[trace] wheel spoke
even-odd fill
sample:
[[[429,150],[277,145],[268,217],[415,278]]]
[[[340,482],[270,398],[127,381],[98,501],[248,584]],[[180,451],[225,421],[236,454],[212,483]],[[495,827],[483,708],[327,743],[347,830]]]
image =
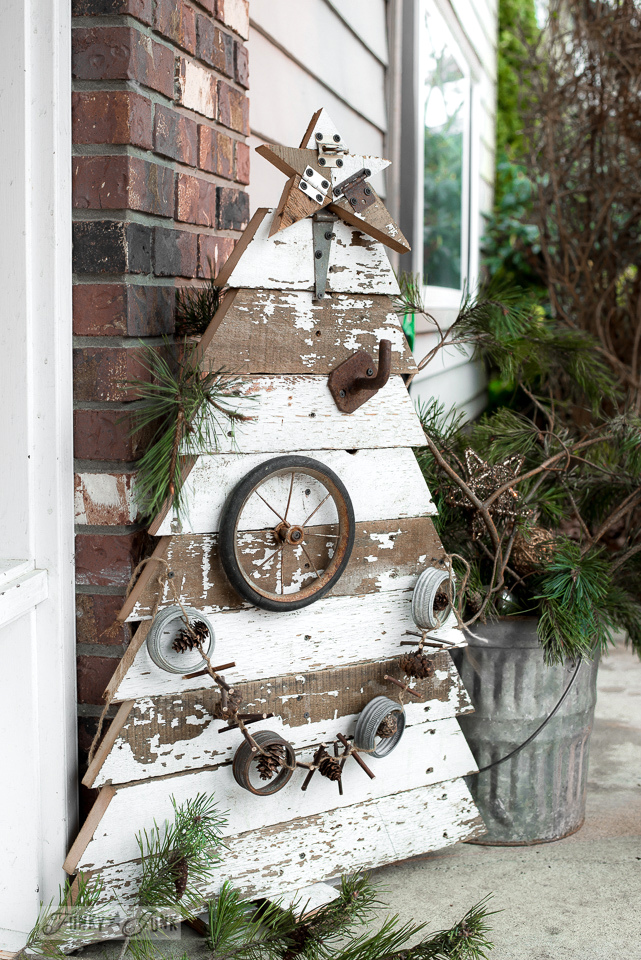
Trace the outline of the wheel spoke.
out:
[[[286,521],[291,501],[293,489],[294,479],[295,474],[292,471],[291,478],[290,487],[285,514],[283,519]]]
[[[280,592],[282,596],[284,594],[283,571],[283,554],[284,552],[282,548],[280,551],[280,556],[279,560],[280,564]],[[275,587],[278,588],[278,580]]]
[[[316,537],[320,537],[324,539],[339,539],[339,535],[335,534],[326,534],[314,533],[309,531],[305,531],[305,537],[313,536]]]
[[[282,544],[271,554],[267,557],[263,559],[260,563],[253,565],[253,569],[258,569],[264,565],[267,561],[273,558],[276,554],[281,553],[282,555]]]
[[[255,493],[265,504],[281,521],[285,522],[283,517],[270,505],[260,493],[256,489]]]
[[[311,557],[305,548],[304,544],[300,544],[305,555],[309,561],[312,567],[317,578],[320,579],[320,575]]]
[[[309,521],[320,508],[330,497],[330,493],[328,493],[325,498],[321,501],[310,515],[303,522],[302,526],[305,527]]]

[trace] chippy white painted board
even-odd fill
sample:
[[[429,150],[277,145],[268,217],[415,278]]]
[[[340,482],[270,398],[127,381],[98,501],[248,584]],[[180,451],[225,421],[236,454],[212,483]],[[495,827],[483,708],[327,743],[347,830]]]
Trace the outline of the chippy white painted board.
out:
[[[216,643],[212,659],[216,663],[236,662],[237,667],[224,673],[230,682],[265,678],[288,672],[318,670],[364,660],[384,659],[401,653],[400,643],[407,630],[415,631],[416,627],[411,615],[411,590],[371,594],[360,597],[340,597],[324,598],[300,610],[276,614],[252,607],[226,612],[203,607],[202,613],[216,616]],[[203,677],[188,679],[162,670],[153,663],[144,642],[137,651],[113,698],[115,702],[148,696],[182,692],[202,688]],[[433,633],[458,643],[461,634],[450,628],[444,628]]]
[[[389,796],[368,800],[342,809],[327,811],[289,823],[266,827],[227,839],[221,866],[213,874],[211,884],[203,888],[203,897],[215,895],[227,879],[246,896],[276,899],[283,888],[311,883],[319,877],[331,877],[363,869],[370,869],[480,836],[486,831],[463,780],[456,779],[449,782],[395,793]],[[104,883],[101,903],[117,898],[124,902],[135,899],[140,875],[140,864],[135,860],[99,870]]]
[[[295,771],[288,785],[277,794],[258,798],[241,788],[234,779],[231,764],[119,787],[78,862],[78,869],[83,870],[135,859],[140,853],[130,825],[135,824],[138,831],[151,830],[155,821],[160,823],[173,817],[172,797],[179,804],[205,790],[221,798],[221,805],[228,811],[223,836],[227,837],[344,807],[393,793],[399,784],[409,790],[466,775],[476,771],[474,760],[455,718],[428,722],[407,729],[398,747],[386,758],[379,760],[368,758],[368,763],[376,776],[371,781],[352,758],[344,766],[342,779],[344,792],[341,797],[336,784],[317,774],[306,792],[299,789],[307,773],[302,769]],[[307,751],[301,756],[311,760],[311,752]],[[237,746],[243,738],[237,732]]]
[[[308,449],[292,450],[291,455],[311,457],[333,470],[345,484],[353,504],[356,522],[435,515],[436,510],[413,452],[408,448],[386,449],[359,449],[353,455],[342,449],[322,451]],[[153,532],[159,536],[175,533],[212,533],[218,531],[222,509],[229,494],[245,475],[256,466],[274,457],[275,452],[259,454],[234,453],[201,455],[189,474],[184,488],[187,507],[178,524],[175,512],[171,511]],[[245,523],[244,513],[240,529],[257,529],[254,519]]]
[[[294,376],[268,376],[249,379],[241,389],[244,396],[236,405],[238,410],[254,419],[236,425],[234,434],[217,432],[218,450],[207,452],[232,453],[240,450],[244,453],[271,452],[295,449],[335,449],[376,448],[425,446],[424,434],[402,378],[398,376],[391,377],[386,385],[365,404],[352,414],[343,414],[339,412],[329,391],[326,377],[298,375]]]
[[[161,743],[159,734],[151,735],[147,741],[147,757],[136,757],[130,743],[123,735],[118,737],[91,786],[99,787],[107,783],[120,784],[168,775],[231,761],[238,745],[238,732],[218,732],[227,726],[226,722],[213,718],[207,708],[196,702],[187,721],[191,729],[189,738]],[[335,740],[337,732],[352,733],[358,714],[348,714],[298,726],[287,723],[278,715],[253,725],[252,732],[263,729],[278,732],[297,749]],[[447,700],[432,699],[428,702],[410,702],[405,705],[406,724],[407,728],[428,721],[433,722],[470,712],[471,706],[464,706],[466,695],[452,662],[448,670],[436,670],[434,679],[437,684],[450,684]],[[135,705],[135,720],[131,713],[128,722],[134,722],[141,732],[152,724],[170,728],[173,718],[171,712],[161,713],[155,700],[144,698]],[[254,702],[247,709],[261,709],[261,704]]]
[[[304,219],[288,227],[285,233],[268,237],[274,214],[270,209],[262,219],[246,249],[226,281],[231,288],[266,288],[286,290],[314,290],[314,249],[311,219]],[[328,274],[328,291],[333,292],[394,295],[399,293],[398,285],[383,246],[342,221],[338,219],[332,228],[336,238],[331,243]]]

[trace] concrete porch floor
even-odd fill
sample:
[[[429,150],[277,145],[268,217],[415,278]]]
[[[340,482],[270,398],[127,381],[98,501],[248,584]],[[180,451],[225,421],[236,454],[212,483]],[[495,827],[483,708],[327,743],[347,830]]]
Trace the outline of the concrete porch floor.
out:
[[[436,854],[376,871],[387,889],[384,899],[390,912],[397,912],[403,920],[429,921],[430,929],[446,927],[458,920],[471,905],[492,892],[494,909],[503,911],[491,918],[493,948],[492,960],[641,960],[641,663],[622,643],[603,659],[598,674],[598,697],[591,746],[586,818],[583,828],[567,839],[532,847],[488,847],[461,843]]]

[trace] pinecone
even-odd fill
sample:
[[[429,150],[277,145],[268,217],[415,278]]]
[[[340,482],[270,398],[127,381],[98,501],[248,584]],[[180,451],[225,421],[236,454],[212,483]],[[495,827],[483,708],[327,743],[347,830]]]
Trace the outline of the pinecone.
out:
[[[185,626],[179,632],[172,645],[172,649],[180,653],[196,649],[200,649],[209,636],[209,629],[205,623],[201,621],[194,621],[189,630]]]
[[[212,712],[214,718],[228,721],[232,720],[234,715],[238,710],[242,701],[242,694],[235,690],[227,696],[227,713],[222,713],[222,701],[218,700],[214,706]]]
[[[539,566],[551,560],[553,551],[551,543],[553,536],[550,532],[541,527],[531,527],[525,534],[517,533],[510,556],[509,564],[522,576],[533,572]]]
[[[322,753],[317,761],[319,765],[318,768],[320,774],[332,781],[338,781],[341,777],[341,764],[339,759],[331,756],[323,749]]]
[[[439,590],[434,598],[433,609],[435,613],[439,613],[447,609],[450,602],[448,597],[448,593],[444,590]]]
[[[182,856],[172,862],[171,871],[174,881],[177,901],[181,899],[186,890],[188,880],[189,868],[187,857]]]
[[[391,712],[385,716],[379,725],[377,731],[377,735],[382,738],[391,738],[397,731],[398,727],[397,718],[395,714]]]
[[[263,748],[266,753],[261,753],[256,763],[256,766],[261,779],[266,781],[271,779],[281,766],[284,760],[284,749],[281,744],[275,743]]]
[[[434,668],[432,662],[424,654],[414,651],[400,656],[399,661],[400,667],[407,676],[422,679],[428,678],[434,674]]]

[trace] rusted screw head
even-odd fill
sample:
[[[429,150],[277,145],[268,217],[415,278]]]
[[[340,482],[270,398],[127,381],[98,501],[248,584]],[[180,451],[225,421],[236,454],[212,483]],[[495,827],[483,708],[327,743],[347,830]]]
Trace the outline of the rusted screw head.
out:
[[[374,371],[373,370],[372,368],[368,368],[366,372],[366,375],[369,377],[373,376]]]
[[[367,168],[365,168],[364,171],[364,176],[366,177],[370,177],[371,175],[371,170]]]
[[[364,194],[368,196],[371,195],[371,188],[367,187],[364,187]]]
[[[339,392],[339,396],[343,399],[346,395],[345,389],[344,391],[342,388]]]
[[[334,195],[335,196],[339,196],[341,192],[340,187],[335,187],[333,191]]]
[[[341,167],[342,168],[344,164],[342,159],[337,159],[336,163],[337,167]]]
[[[357,206],[358,201],[357,200],[355,197],[351,197],[349,202],[353,207]]]
[[[335,235],[334,235],[332,231],[328,231],[326,232],[325,232],[324,236],[326,240],[330,240],[334,238]]]
[[[322,251],[318,250],[316,250],[315,253],[315,258],[317,259],[321,259],[323,254],[322,255]]]

